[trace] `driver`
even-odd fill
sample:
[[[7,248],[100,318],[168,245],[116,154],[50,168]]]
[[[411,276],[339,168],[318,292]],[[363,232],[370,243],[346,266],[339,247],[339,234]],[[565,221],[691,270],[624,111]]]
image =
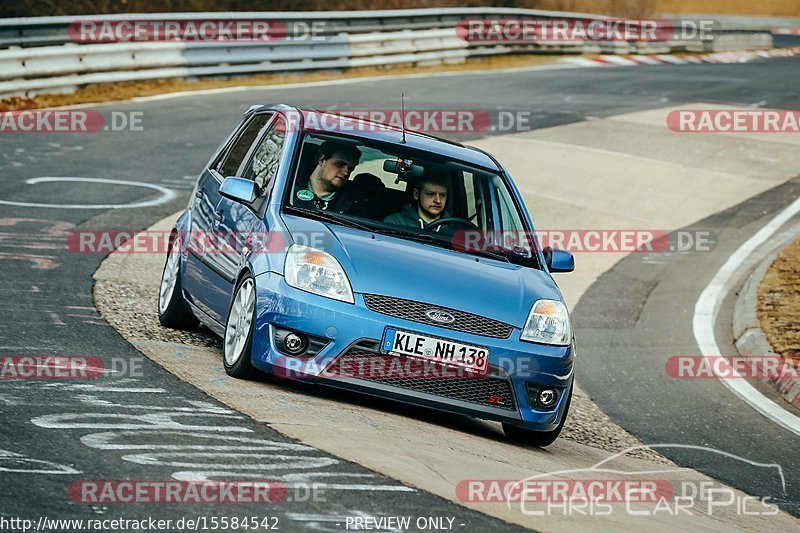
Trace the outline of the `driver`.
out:
[[[406,226],[425,229],[433,223],[442,218],[446,204],[448,192],[447,184],[443,178],[432,175],[418,179],[413,190],[414,204],[407,204],[400,211],[385,218],[384,222],[400,226]],[[443,226],[439,225],[434,229],[437,233]]]

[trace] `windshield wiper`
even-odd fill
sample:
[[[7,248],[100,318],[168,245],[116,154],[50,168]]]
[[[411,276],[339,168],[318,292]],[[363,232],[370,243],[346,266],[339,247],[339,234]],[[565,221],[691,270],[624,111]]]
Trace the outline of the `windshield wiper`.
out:
[[[501,254],[484,250],[465,250],[464,252],[474,255],[478,255],[489,258],[510,263],[510,259],[506,256]]]
[[[370,226],[356,222],[328,212],[319,210],[313,210],[289,205],[285,207],[292,212],[299,213],[306,215],[310,218],[314,218],[321,221],[337,223],[352,228],[371,232],[374,231]]]
[[[501,261],[507,262],[511,262],[506,256],[496,253],[484,250],[467,250],[454,247],[451,242],[443,239],[437,238],[431,235],[410,232],[406,231],[390,229],[372,228],[372,232],[384,235],[394,236],[436,246],[443,248],[473,255],[477,255],[490,258]]]
[[[431,235],[421,234],[407,231],[392,229],[372,228],[371,231],[378,234],[392,236],[409,238],[409,240],[426,243],[438,244],[449,247],[448,243]]]

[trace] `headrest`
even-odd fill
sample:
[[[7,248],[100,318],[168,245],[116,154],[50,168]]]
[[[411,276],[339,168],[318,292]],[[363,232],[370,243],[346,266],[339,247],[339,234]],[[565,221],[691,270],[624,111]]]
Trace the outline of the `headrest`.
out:
[[[367,190],[380,189],[385,188],[383,181],[377,176],[373,174],[369,173],[360,173],[352,179],[354,185]]]

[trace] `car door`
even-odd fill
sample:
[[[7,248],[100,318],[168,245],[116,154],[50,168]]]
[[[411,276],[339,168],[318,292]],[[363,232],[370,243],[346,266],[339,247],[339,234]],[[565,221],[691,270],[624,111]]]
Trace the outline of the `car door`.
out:
[[[273,121],[269,123],[248,153],[237,173],[239,177],[252,180],[257,184],[259,192],[258,200],[252,205],[245,205],[223,197],[217,207],[222,219],[220,223],[219,232],[228,237],[225,247],[218,256],[219,262],[218,267],[227,279],[235,280],[245,264],[249,253],[267,238],[269,229],[265,225],[263,214],[260,209],[269,198],[274,178],[280,165],[285,144],[286,122],[282,116],[276,115]],[[230,284],[229,296],[233,295],[234,287]]]
[[[253,145],[272,117],[271,112],[251,116],[230,143],[203,173],[196,188],[191,220],[191,243],[186,264],[186,289],[193,303],[217,322],[223,323],[227,308],[230,285],[233,281],[228,272],[221,268],[220,251],[224,250],[225,240],[230,238],[219,230],[224,218],[220,208],[220,199],[219,188],[225,176],[235,176]]]

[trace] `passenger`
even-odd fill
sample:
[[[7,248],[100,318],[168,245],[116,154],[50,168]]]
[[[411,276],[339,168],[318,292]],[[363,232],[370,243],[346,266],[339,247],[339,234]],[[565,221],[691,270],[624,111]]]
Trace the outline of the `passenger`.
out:
[[[305,183],[299,186],[296,195],[295,206],[351,215],[364,216],[366,209],[366,196],[363,191],[353,185],[349,180],[350,175],[358,164],[361,156],[360,150],[352,144],[325,140],[319,148],[317,154],[317,165]]]
[[[413,190],[414,204],[407,204],[400,211],[385,218],[384,222],[400,226],[406,226],[424,229],[428,228],[430,224],[442,218],[446,204],[448,192],[447,184],[442,178],[435,176],[427,176],[418,179]],[[437,226],[435,231],[439,231],[442,226]]]

